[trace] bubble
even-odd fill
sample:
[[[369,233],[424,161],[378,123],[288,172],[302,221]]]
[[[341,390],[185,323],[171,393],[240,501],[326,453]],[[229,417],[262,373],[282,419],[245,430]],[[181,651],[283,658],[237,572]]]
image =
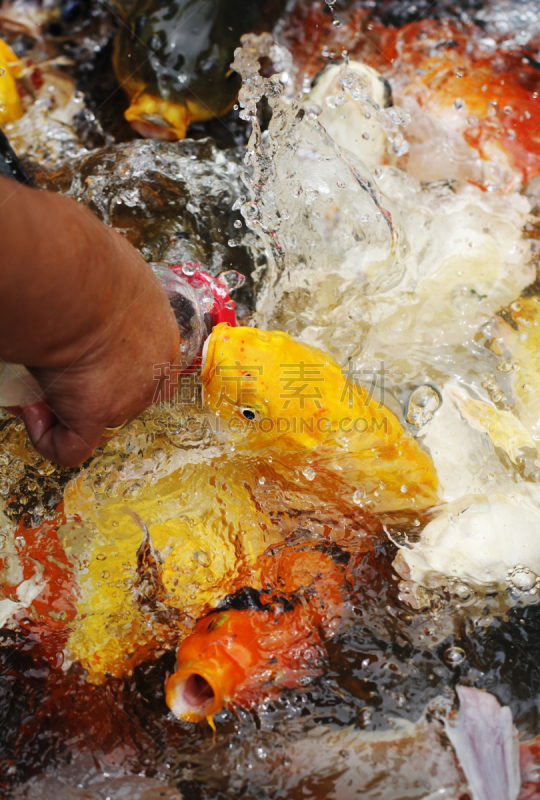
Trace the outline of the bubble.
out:
[[[356,504],[360,505],[362,502],[365,496],[365,492],[361,490],[356,490],[353,495],[353,502]]]
[[[498,371],[505,372],[511,371],[512,367],[512,362],[508,361],[505,361],[497,367]]]
[[[235,270],[228,270],[218,274],[218,281],[225,284],[230,291],[241,288],[245,283],[246,278],[243,274]],[[236,227],[241,227],[242,223],[238,220],[234,223]]]
[[[472,596],[472,591],[468,585],[461,583],[459,583],[454,586],[454,593],[457,598],[462,601],[469,600]]]
[[[509,582],[516,588],[522,591],[529,591],[535,586],[537,579],[536,574],[531,570],[520,565],[519,565],[509,574]]]
[[[205,551],[200,550],[193,553],[193,557],[200,566],[204,568],[208,568],[211,563],[211,558],[209,554]]]
[[[311,467],[307,467],[303,472],[304,475],[308,481],[312,481],[315,477],[315,470]]]
[[[423,426],[432,419],[434,414],[441,405],[442,399],[438,391],[432,386],[426,384],[418,387],[413,391],[409,399],[407,411],[407,421],[419,428]]]
[[[359,723],[361,727],[365,728],[369,726],[372,720],[372,710],[368,707],[363,707],[359,712]]]
[[[448,666],[454,667],[458,666],[465,660],[466,656],[465,652],[462,648],[455,646],[451,646],[444,651],[443,658],[445,662]]]

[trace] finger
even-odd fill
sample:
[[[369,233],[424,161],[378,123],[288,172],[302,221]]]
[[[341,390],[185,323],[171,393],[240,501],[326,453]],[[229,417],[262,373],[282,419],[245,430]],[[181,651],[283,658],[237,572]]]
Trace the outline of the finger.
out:
[[[56,416],[48,406],[41,402],[26,407],[21,414],[31,441],[36,450],[45,458],[66,467],[76,467],[89,457],[100,442],[101,436],[101,430],[92,432],[85,431],[84,437],[58,420]]]

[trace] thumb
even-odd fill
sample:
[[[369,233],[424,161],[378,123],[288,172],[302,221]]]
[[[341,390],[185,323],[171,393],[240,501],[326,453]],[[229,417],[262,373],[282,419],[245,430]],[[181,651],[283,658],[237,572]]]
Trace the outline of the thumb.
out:
[[[85,431],[84,437],[67,425],[60,421],[51,409],[43,401],[28,406],[22,411],[21,416],[25,424],[30,439],[34,447],[44,458],[67,467],[77,466],[89,457],[101,441],[101,430],[93,432]]]

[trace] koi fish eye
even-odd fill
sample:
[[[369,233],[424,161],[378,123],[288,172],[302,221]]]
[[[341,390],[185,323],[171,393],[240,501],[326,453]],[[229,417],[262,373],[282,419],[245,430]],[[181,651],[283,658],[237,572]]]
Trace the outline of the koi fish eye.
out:
[[[242,407],[240,410],[245,419],[251,421],[255,420],[258,416],[258,412],[254,409],[249,407]]]

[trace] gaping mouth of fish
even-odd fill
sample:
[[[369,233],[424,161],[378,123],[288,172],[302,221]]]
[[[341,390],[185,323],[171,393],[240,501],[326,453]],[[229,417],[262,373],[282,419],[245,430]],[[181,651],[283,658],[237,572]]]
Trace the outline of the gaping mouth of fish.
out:
[[[200,670],[186,668],[172,675],[168,680],[166,686],[166,703],[176,717],[184,720],[196,722],[212,715],[222,708],[221,692],[210,674],[205,674]]]
[[[134,99],[125,113],[125,118],[136,131],[146,138],[159,138],[169,140],[176,140],[185,138],[187,129],[191,116],[186,106],[179,104],[170,103],[147,93],[143,93]]]

